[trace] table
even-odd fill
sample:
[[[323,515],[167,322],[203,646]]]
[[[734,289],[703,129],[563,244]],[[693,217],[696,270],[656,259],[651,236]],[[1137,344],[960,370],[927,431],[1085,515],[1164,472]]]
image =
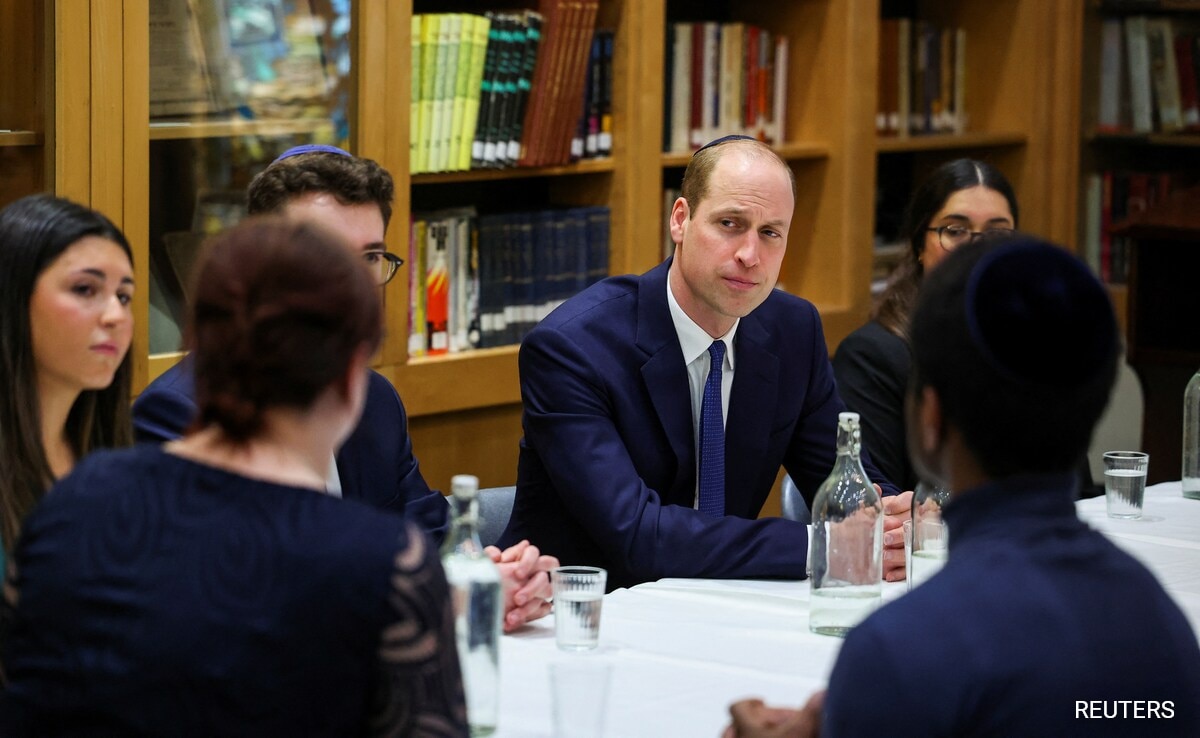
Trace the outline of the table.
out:
[[[605,596],[599,650],[581,655],[559,652],[554,644],[553,617],[544,618],[501,640],[502,693],[499,738],[544,738],[552,734],[548,664],[559,659],[597,659],[609,661],[613,670],[607,709],[605,735],[613,738],[718,736],[727,721],[727,705],[740,698],[758,695],[771,704],[798,705],[814,691],[824,687],[843,640],[814,634],[808,631],[809,585],[807,581],[667,579],[615,591]],[[1103,497],[1078,502],[1080,516],[1154,571],[1200,633],[1200,501],[1182,499],[1179,482],[1148,487],[1145,517],[1139,522],[1107,519]],[[884,601],[904,595],[904,583],[884,583]]]

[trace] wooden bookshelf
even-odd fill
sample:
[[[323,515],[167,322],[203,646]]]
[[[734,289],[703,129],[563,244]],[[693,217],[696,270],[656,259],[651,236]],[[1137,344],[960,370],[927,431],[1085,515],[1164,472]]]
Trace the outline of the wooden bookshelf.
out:
[[[0,131],[0,147],[17,147],[38,146],[42,145],[44,138],[40,132],[30,131],[8,130],[10,131]]]
[[[987,132],[971,132],[960,134],[938,134],[897,137],[880,137],[876,139],[876,152],[883,153],[943,151],[954,152],[965,149],[981,149],[1022,146],[1028,142],[1028,135],[1018,131],[993,133]]]
[[[662,153],[665,40],[669,22],[705,19],[754,23],[790,39],[785,142],[777,148],[796,174],[799,194],[780,286],[813,301],[821,311],[831,349],[866,318],[870,302],[873,219],[871,215],[880,163],[897,157],[917,173],[951,157],[967,155],[992,159],[1014,180],[1022,205],[1022,227],[1074,246],[1080,136],[1078,106],[1083,4],[1019,0],[924,0],[913,5],[923,18],[968,29],[969,124],[964,135],[878,139],[874,129],[880,8],[879,0],[600,0],[598,27],[615,29],[612,157],[555,167],[409,175],[411,19],[414,13],[447,10],[432,0],[353,3],[349,118],[351,150],[381,162],[396,179],[397,193],[388,249],[406,255],[408,215],[431,206],[518,202],[526,209],[606,204],[612,211],[609,273],[640,273],[657,263],[663,224],[662,189],[686,165],[691,152]],[[148,2],[133,0],[117,12],[93,3],[50,22],[57,40],[54,63],[45,65],[57,96],[43,103],[55,125],[0,122],[29,134],[0,134],[0,158],[19,151],[28,160],[52,149],[54,162],[44,174],[59,190],[103,209],[123,226],[134,244],[137,269],[137,389],[178,359],[178,355],[148,353],[149,244],[151,190],[171,185],[151,178],[149,159],[193,144],[270,135],[308,137],[328,129],[326,120],[149,121]],[[444,489],[455,471],[478,472],[484,485],[507,484],[515,479],[520,416],[516,345],[433,358],[409,359],[407,347],[408,284],[405,271],[384,291],[388,331],[376,367],[397,385],[409,409],[415,447],[429,482]],[[0,21],[51,12],[41,0],[29,11],[26,3],[5,4]],[[464,0],[448,9],[478,12],[511,8],[500,0]],[[12,62],[0,74],[14,76]]]

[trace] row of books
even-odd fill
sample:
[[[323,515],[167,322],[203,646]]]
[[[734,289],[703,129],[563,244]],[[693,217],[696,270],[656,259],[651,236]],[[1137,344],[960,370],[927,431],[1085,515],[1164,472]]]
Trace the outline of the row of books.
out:
[[[739,23],[696,22],[671,24],[668,30],[665,79],[667,86],[664,115],[663,147],[665,151],[681,152],[695,149],[722,135],[735,134],[750,135],[770,143],[783,143],[785,132],[788,50],[788,38],[754,25]]]
[[[880,27],[878,70],[879,78],[876,115],[876,133],[883,136],[902,136],[941,133],[962,133],[968,124],[965,103],[966,75],[966,31],[961,28],[939,28],[930,22],[902,17],[882,19]]]
[[[412,173],[559,164],[587,156],[603,156],[611,152],[611,81],[613,32],[594,29],[598,1],[540,0],[538,9],[507,12],[422,14],[413,16],[410,166]]]
[[[1088,176],[1086,184],[1085,197],[1086,208],[1083,251],[1084,259],[1106,283],[1123,284],[1127,280],[1130,251],[1129,239],[1112,233],[1112,229],[1128,219],[1153,207],[1164,200],[1173,192],[1187,185],[1178,174],[1166,172],[1142,172],[1118,170],[1108,170]]]
[[[1100,87],[1098,96],[1097,131],[1105,133],[1136,133],[1200,131],[1200,92],[1197,87],[1200,76],[1200,29],[1177,18],[1140,15],[1133,15],[1122,18],[1107,18],[1102,23],[1100,50]]]
[[[473,208],[460,208],[413,215],[410,230],[410,267],[409,353],[415,357],[519,343],[527,332],[558,305],[587,286],[604,278],[608,273],[610,214],[608,207],[598,206],[478,216]]]

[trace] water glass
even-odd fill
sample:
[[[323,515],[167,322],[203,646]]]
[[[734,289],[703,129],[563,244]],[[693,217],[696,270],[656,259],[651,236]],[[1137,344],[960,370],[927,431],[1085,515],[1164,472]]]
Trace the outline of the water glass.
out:
[[[602,568],[582,566],[564,566],[551,571],[557,644],[560,649],[570,651],[595,649],[598,644],[601,611],[606,584],[607,572]]]
[[[573,657],[566,661],[551,662],[549,668],[552,697],[552,709],[553,735],[557,738],[599,738],[602,734],[607,696],[611,679],[611,663],[590,655]]]
[[[1134,451],[1110,451],[1103,454],[1105,489],[1108,516],[1112,518],[1129,519],[1137,519],[1142,518],[1146,477],[1148,468],[1148,454]]]

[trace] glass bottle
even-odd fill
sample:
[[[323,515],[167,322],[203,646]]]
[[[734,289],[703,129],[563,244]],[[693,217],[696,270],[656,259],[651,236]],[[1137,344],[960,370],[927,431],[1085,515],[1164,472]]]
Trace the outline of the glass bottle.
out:
[[[1200,370],[1190,380],[1185,390],[1183,416],[1182,479],[1183,497],[1193,499],[1200,499]]]
[[[471,475],[456,475],[451,480],[453,517],[451,529],[442,549],[442,562],[450,588],[455,615],[457,649],[463,675],[468,717],[472,735],[489,735],[496,730],[499,706],[499,645],[502,627],[503,599],[499,569],[485,553],[478,534],[478,478]]]
[[[861,436],[858,413],[844,412],[838,415],[837,456],[832,472],[815,495],[812,513],[811,591],[810,628],[813,632],[842,637],[881,603],[883,514],[881,500],[860,462]]]
[[[905,543],[909,555],[906,562],[908,586],[910,590],[929,578],[943,566],[948,556],[948,530],[941,516],[942,508],[949,498],[951,490],[921,480],[917,485],[912,498],[911,517],[911,539]]]

